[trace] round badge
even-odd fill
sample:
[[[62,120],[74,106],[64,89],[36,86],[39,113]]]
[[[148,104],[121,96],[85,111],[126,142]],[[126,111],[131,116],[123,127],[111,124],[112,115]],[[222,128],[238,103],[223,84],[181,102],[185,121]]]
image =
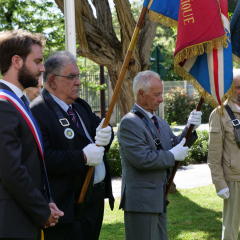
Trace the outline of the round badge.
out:
[[[69,139],[72,139],[74,136],[74,131],[70,128],[66,128],[64,132],[65,137]]]

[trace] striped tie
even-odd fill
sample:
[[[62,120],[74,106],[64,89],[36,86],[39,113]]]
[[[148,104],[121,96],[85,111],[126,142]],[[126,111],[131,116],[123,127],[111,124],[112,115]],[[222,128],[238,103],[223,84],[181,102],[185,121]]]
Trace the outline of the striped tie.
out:
[[[72,120],[79,129],[79,124],[77,118],[77,117],[72,108],[69,106],[69,108],[67,112],[69,115],[70,117],[71,115]]]
[[[152,116],[153,121],[154,119],[154,124],[160,134],[160,130],[157,118],[155,117],[157,116]]]

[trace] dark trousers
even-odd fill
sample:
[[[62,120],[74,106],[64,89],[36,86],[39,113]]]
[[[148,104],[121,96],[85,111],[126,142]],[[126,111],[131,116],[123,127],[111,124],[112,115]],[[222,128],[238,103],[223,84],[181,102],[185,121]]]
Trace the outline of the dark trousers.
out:
[[[100,233],[102,225],[104,210],[104,201],[105,189],[102,189],[98,184],[97,186],[93,187],[91,196],[86,210],[83,214],[80,220],[81,222],[81,239],[85,240],[98,240],[99,238]]]
[[[44,240],[77,240],[81,239],[80,236],[80,228],[81,230],[80,224],[80,220],[76,220],[73,222],[64,224],[60,224],[53,227],[50,227],[46,229],[44,229]]]
[[[80,220],[76,220],[73,222],[65,224],[58,224],[55,226],[50,228],[44,229],[44,240],[98,240],[100,233],[102,224],[104,209],[104,201],[105,189],[100,187],[100,185],[96,185],[98,186],[93,187],[90,199],[88,204]]]

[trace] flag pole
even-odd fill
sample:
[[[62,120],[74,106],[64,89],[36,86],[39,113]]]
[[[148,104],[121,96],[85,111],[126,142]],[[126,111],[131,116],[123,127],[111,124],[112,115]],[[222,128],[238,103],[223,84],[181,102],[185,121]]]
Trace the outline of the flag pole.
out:
[[[168,195],[176,173],[180,164],[180,161],[176,161],[170,178],[167,184],[165,195],[166,199]],[[191,124],[190,125],[185,137],[186,138],[186,142],[185,142],[184,146],[187,146],[187,144],[189,140],[191,134],[194,126],[195,125]],[[200,111],[201,107],[203,103],[204,99],[205,98],[201,97],[196,108],[196,111]]]
[[[134,31],[125,59],[123,63],[121,71],[115,88],[113,94],[107,113],[102,127],[103,128],[107,127],[111,117],[121,86],[127,69],[131,58],[138,35],[148,8],[144,7],[143,7],[139,18]],[[78,199],[78,203],[82,203],[84,199],[87,190],[94,168],[93,166],[90,166],[85,179],[80,195]]]

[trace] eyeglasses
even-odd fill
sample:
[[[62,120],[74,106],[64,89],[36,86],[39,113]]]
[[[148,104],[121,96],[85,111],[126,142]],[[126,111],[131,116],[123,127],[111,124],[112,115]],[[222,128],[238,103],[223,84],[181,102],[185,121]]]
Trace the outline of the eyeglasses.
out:
[[[80,74],[76,75],[71,75],[67,76],[55,74],[53,75],[58,76],[65,77],[72,81],[75,80],[79,79],[80,81],[82,77]]]

